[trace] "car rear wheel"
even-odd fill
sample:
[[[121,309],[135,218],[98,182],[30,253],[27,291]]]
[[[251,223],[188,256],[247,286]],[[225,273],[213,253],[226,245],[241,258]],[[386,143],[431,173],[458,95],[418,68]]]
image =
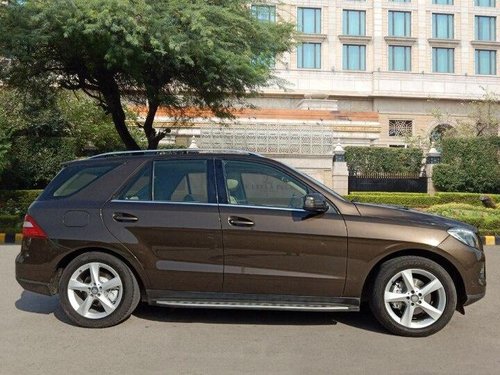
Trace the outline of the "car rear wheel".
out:
[[[450,321],[456,308],[457,302],[457,296],[454,283],[448,272],[438,264],[426,258],[411,256],[407,256],[389,260],[382,265],[376,277],[370,302],[371,309],[381,324],[394,334],[405,336],[420,337],[427,336],[439,331]]]
[[[90,252],[79,256],[69,263],[62,273],[59,287],[61,304],[65,312],[72,322],[80,326],[92,328],[104,328],[118,324],[128,318],[138,305],[140,298],[140,289],[135,277],[129,268],[120,260],[108,254],[96,252]]]

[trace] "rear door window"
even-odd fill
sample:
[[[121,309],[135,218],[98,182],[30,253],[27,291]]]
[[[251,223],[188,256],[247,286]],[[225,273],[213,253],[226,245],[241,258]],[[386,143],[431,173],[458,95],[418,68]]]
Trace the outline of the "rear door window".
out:
[[[155,161],[153,168],[153,201],[176,202],[182,202],[205,203],[209,203],[208,185],[207,181],[208,177],[208,165],[207,160],[171,160],[167,161]]]

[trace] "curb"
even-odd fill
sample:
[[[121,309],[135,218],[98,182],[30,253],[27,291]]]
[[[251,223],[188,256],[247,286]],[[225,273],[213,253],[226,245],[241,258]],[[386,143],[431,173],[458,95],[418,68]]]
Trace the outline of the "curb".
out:
[[[0,244],[21,244],[22,240],[22,234],[20,233],[0,233]]]
[[[483,245],[487,246],[491,246],[500,245],[500,236],[483,236],[481,238]]]

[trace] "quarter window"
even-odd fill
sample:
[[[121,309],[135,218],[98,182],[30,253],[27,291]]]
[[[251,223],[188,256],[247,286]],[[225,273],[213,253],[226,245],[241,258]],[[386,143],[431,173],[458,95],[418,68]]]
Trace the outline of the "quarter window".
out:
[[[303,201],[308,192],[307,187],[298,180],[275,168],[261,163],[255,163],[235,161],[226,161],[224,164],[228,203],[234,205],[244,205],[283,208],[292,208],[299,209],[303,207]]]
[[[78,166],[71,166],[64,169],[61,172],[54,181],[54,186],[60,185],[53,191],[52,196],[55,198],[67,197],[76,193],[83,189],[102,176],[116,167],[118,164],[107,164],[109,165],[91,166],[84,167]]]

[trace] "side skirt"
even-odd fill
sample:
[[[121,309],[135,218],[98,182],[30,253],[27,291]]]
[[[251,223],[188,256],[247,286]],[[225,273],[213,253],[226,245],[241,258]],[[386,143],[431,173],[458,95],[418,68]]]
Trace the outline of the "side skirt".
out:
[[[321,297],[278,295],[263,295],[228,293],[207,293],[185,292],[162,291],[148,290],[148,303],[152,305],[156,305],[168,307],[187,308],[241,309],[258,310],[276,310],[299,311],[340,312],[354,312],[360,310],[360,299],[356,298],[339,298]]]

